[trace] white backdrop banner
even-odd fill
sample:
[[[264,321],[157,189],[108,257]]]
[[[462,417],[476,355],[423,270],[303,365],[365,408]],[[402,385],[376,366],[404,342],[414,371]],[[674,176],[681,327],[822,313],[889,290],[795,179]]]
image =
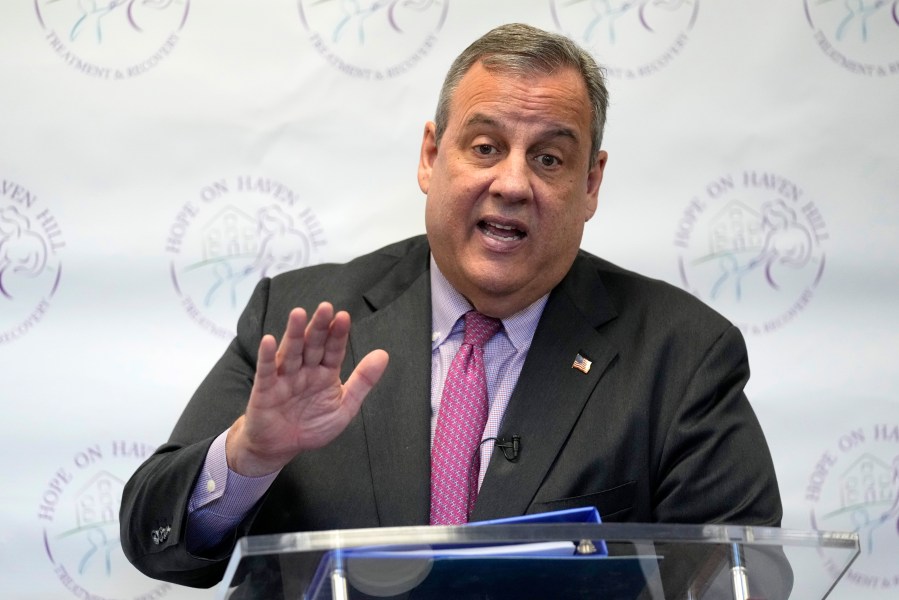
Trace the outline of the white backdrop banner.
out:
[[[899,337],[899,0],[491,0],[357,0],[103,0],[7,0],[0,13],[0,391],[6,418],[0,420],[0,470],[6,483],[0,508],[0,597],[21,599],[84,598],[209,598],[209,593],[148,580],[128,565],[117,542],[121,487],[136,467],[168,434],[192,392],[233,335],[237,317],[258,278],[305,265],[344,260],[423,230],[424,201],[415,177],[423,124],[433,117],[439,85],[451,61],[469,42],[498,24],[517,21],[564,33],[588,48],[607,69],[612,97],[605,146],[610,155],[597,215],[587,227],[584,249],[690,291],[742,327],[754,375],[747,391],[771,443],[785,506],[785,528],[858,531],[863,552],[832,598],[882,600],[899,597]],[[823,557],[813,567],[823,574],[833,568]]]

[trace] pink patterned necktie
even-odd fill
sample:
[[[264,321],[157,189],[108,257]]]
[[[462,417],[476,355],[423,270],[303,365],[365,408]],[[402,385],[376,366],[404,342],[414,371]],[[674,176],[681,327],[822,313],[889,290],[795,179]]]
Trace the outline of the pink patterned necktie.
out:
[[[456,525],[466,523],[477,497],[477,485],[480,468],[479,444],[488,417],[487,385],[483,354],[483,345],[501,329],[501,321],[474,311],[464,314],[464,340],[450,366],[444,385],[431,455],[431,503],[430,524],[435,525]]]

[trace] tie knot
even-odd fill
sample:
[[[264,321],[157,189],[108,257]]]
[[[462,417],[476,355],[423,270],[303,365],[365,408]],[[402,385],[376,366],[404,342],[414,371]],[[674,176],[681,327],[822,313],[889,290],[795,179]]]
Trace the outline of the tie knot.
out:
[[[486,316],[473,310],[468,312],[464,316],[464,338],[463,343],[468,344],[480,348],[499,331],[502,326],[502,322],[498,319]]]

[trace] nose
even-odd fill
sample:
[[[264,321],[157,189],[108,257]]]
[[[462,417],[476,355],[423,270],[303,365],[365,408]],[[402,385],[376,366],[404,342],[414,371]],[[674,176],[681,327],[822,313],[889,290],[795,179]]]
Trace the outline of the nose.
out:
[[[489,190],[492,195],[497,196],[508,202],[524,202],[533,199],[533,192],[531,178],[533,174],[527,162],[527,157],[515,153],[511,153],[493,166],[493,177]]]

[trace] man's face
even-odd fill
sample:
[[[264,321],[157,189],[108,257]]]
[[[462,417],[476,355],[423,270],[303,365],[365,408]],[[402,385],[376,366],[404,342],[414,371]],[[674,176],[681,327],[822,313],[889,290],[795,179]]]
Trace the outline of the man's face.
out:
[[[552,289],[566,275],[580,246],[584,224],[596,211],[597,197],[607,156],[602,151],[591,169],[591,109],[583,79],[574,68],[548,75],[521,77],[490,72],[477,62],[462,79],[451,100],[448,123],[438,149],[434,122],[426,124],[418,173],[420,188],[427,194],[426,227],[434,259],[451,284],[481,312],[501,319],[520,311]]]

